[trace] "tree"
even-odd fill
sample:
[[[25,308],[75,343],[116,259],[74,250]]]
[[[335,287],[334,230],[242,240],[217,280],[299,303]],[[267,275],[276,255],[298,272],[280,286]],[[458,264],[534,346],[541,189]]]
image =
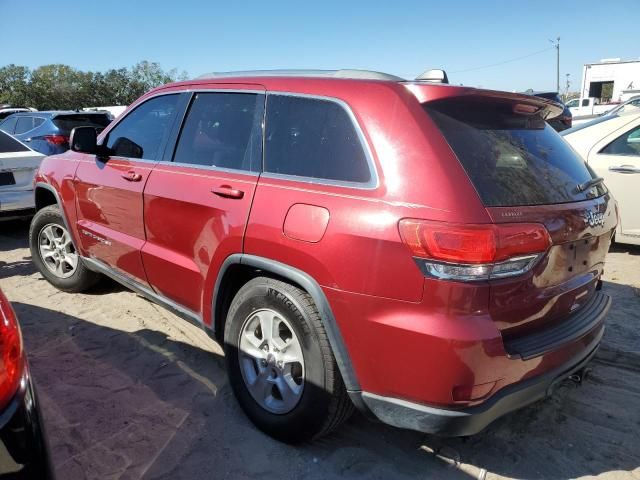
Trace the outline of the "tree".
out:
[[[131,68],[110,69],[104,72],[81,71],[63,64],[44,65],[32,71],[25,66],[9,65],[0,68],[0,103],[8,103],[14,105],[34,107],[40,110],[49,109],[76,109],[87,107],[121,105],[128,105],[145,92],[162,84],[186,78],[186,71],[179,75],[176,70],[165,71],[155,62],[142,61]]]
[[[0,68],[0,103],[9,103],[13,105],[26,105],[30,103],[29,92],[30,71],[27,67],[11,64]]]

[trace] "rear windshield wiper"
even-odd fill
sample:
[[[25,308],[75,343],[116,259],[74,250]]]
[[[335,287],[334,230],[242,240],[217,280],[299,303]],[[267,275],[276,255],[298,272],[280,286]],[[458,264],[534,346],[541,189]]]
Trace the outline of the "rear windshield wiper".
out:
[[[576,188],[578,193],[583,192],[603,182],[604,178],[600,177],[596,177],[589,180],[580,184],[578,184]]]

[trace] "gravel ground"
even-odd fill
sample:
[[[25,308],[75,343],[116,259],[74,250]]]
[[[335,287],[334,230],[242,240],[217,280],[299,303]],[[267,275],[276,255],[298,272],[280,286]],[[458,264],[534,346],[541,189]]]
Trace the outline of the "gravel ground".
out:
[[[224,374],[222,349],[201,331],[131,292],[107,281],[89,294],[65,294],[54,289],[35,272],[27,246],[27,224],[23,222],[0,222],[0,285],[17,310],[44,414],[53,459],[59,479],[238,479],[251,478],[306,479],[359,478],[364,479],[417,478],[571,478],[597,476],[608,479],[640,479],[640,248],[615,246],[608,257],[605,290],[615,298],[603,344],[592,365],[593,370],[580,387],[567,382],[551,398],[505,417],[480,434],[467,439],[440,439],[371,422],[357,415],[335,434],[310,445],[292,448],[270,439],[253,428],[236,404]]]

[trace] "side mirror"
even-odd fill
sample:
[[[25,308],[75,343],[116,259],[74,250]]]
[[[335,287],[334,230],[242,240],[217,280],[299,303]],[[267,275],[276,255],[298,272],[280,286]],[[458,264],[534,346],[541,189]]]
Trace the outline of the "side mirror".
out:
[[[77,127],[72,130],[70,137],[70,147],[72,151],[90,154],[96,154],[98,149],[97,146],[97,134],[94,127],[84,126],[86,127]]]

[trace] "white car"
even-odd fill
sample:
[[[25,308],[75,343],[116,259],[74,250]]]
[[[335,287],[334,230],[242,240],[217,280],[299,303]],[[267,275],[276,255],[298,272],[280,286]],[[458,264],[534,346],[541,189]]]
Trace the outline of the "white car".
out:
[[[15,217],[31,213],[35,206],[34,201],[33,182],[35,173],[39,167],[44,155],[31,149],[10,135],[0,130],[0,218]]]
[[[636,108],[618,114],[604,116],[587,123],[562,132],[564,138],[584,159],[599,177],[604,177],[604,182],[618,202],[620,217],[616,238],[616,242],[640,245],[640,115]]]

